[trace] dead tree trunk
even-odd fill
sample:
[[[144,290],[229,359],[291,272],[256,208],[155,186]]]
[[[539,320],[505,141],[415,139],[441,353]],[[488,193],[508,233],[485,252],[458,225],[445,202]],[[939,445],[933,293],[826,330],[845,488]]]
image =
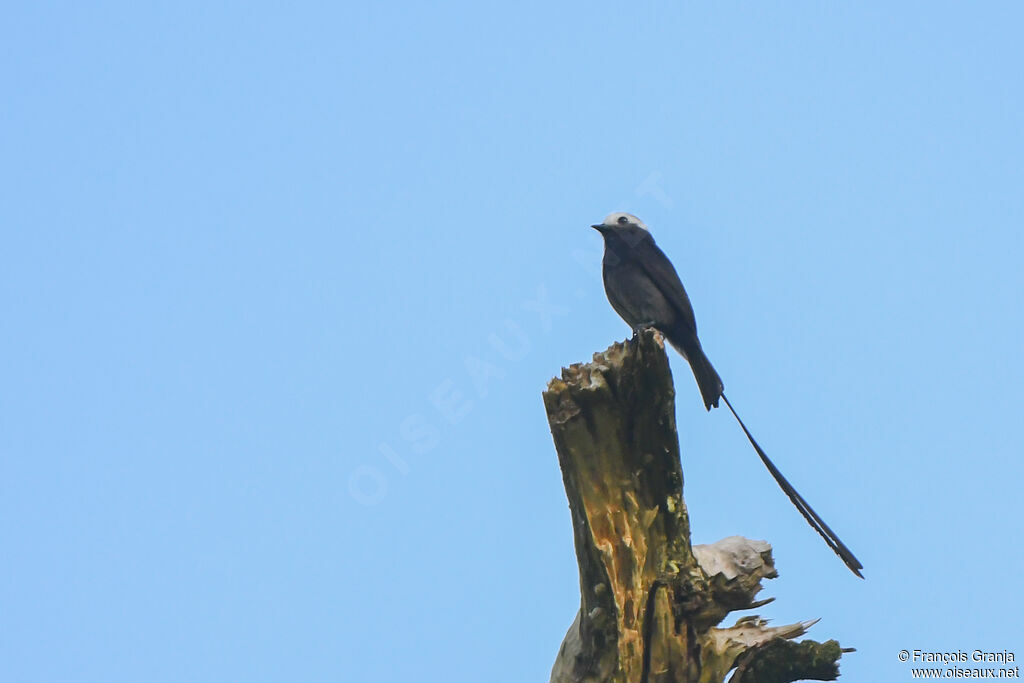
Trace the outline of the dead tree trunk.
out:
[[[675,420],[673,383],[663,342],[658,332],[646,331],[628,343],[616,343],[588,364],[574,364],[549,383],[544,399],[570,507],[580,576],[581,608],[562,645],[552,671],[551,683],[601,682],[630,683],[721,683],[733,667],[732,683],[784,683],[802,679],[835,680],[842,651],[836,641],[793,643],[814,621],[772,628],[756,616],[742,618],[731,628],[715,627],[731,612],[759,607],[771,600],[755,601],[761,579],[777,577],[769,544],[733,536],[709,546],[691,546],[689,519],[682,495],[683,480]]]

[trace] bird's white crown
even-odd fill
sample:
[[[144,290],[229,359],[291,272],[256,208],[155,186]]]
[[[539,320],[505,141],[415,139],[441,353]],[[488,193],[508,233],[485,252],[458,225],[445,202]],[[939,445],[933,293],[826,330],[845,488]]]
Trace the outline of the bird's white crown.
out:
[[[605,217],[603,224],[609,226],[620,226],[628,224],[639,227],[645,230],[648,230],[647,226],[639,218],[632,214],[624,212],[614,212]],[[627,220],[622,221],[623,217]]]

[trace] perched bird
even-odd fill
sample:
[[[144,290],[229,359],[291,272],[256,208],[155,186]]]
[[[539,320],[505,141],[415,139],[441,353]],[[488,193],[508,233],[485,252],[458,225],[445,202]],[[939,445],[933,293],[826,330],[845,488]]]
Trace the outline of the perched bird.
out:
[[[760,447],[726,397],[722,381],[701,347],[692,306],[674,267],[657,245],[644,223],[630,213],[611,213],[602,223],[591,226],[602,234],[604,240],[603,277],[606,293],[612,306],[636,333],[650,327],[657,329],[688,362],[692,370],[707,410],[718,406],[720,398],[724,400],[762,461],[778,484],[809,523],[855,574],[862,578],[860,562],[785,478]]]
[[[723,390],[722,381],[703,351],[697,335],[695,316],[687,294],[672,264],[655,243],[646,226],[635,216],[625,213],[613,213],[601,224],[592,226],[603,234],[604,240],[603,277],[606,293],[612,306],[635,332],[648,327],[655,327],[690,364],[707,410],[717,406]]]

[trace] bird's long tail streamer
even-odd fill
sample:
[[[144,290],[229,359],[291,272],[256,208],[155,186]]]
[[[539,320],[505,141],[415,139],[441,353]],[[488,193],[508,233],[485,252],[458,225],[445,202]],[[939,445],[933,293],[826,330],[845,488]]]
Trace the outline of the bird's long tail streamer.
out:
[[[756,441],[723,392],[722,398],[732,413],[760,458],[780,487],[785,493],[811,526],[816,530],[853,573],[859,577],[864,578],[860,570],[864,567],[846,546],[786,479],[766,454]]]

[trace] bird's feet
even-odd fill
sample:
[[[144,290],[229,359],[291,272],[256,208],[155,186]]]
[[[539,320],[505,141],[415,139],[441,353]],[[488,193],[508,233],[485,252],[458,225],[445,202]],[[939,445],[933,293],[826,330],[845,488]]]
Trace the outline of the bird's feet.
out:
[[[634,339],[640,334],[644,331],[650,329],[655,329],[655,321],[647,321],[636,324],[632,326]]]
[[[642,333],[648,330],[656,330],[655,324],[652,320],[651,322],[645,322],[639,323],[633,326],[633,336],[630,341],[635,344],[639,342],[639,338]]]

